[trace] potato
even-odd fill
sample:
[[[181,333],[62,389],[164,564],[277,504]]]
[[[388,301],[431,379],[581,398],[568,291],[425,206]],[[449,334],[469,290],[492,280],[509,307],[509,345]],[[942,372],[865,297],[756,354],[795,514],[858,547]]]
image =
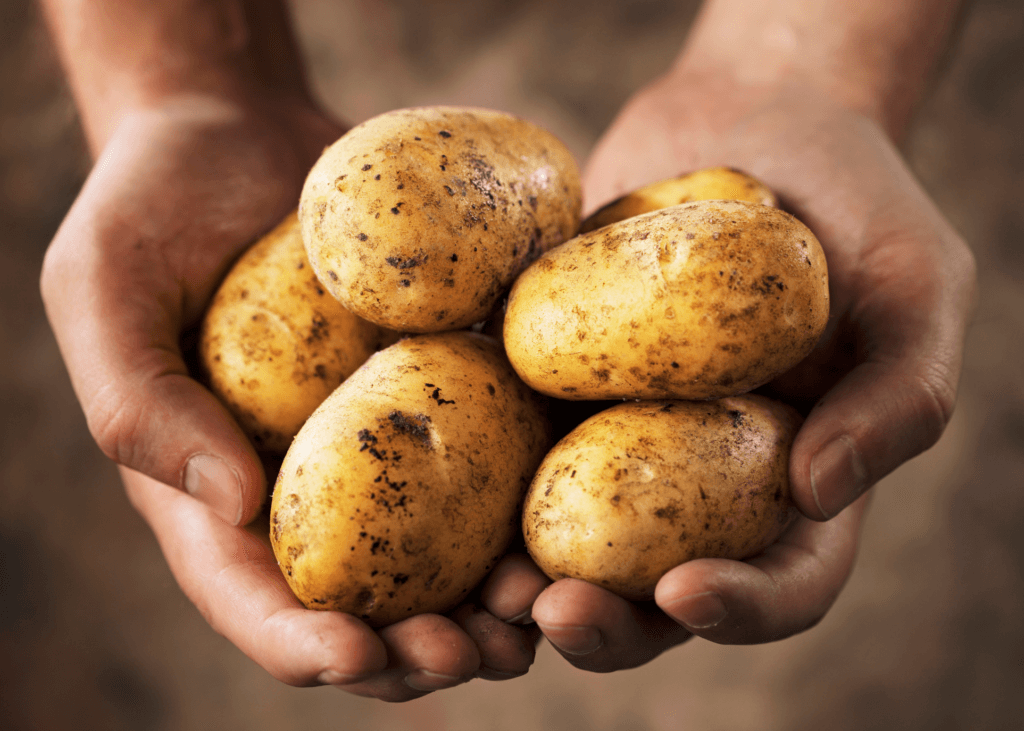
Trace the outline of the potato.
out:
[[[536,260],[517,280],[510,294],[504,323],[504,343],[513,366],[528,385],[543,393],[565,399],[661,398],[708,399],[746,392],[765,383],[792,367],[812,350],[826,324],[830,312],[826,262],[819,243],[807,227],[783,211],[763,205],[729,201],[702,201],[669,208],[622,221],[579,236]]]
[[[376,354],[332,394],[310,418],[286,455],[271,502],[271,540],[278,562],[296,596],[309,608],[349,612],[377,628],[416,614],[448,611],[465,598],[503,555],[517,530],[522,497],[550,442],[541,399],[526,388],[514,374],[495,340],[466,331],[407,338]]]
[[[661,401],[621,403],[587,420],[552,448],[535,475],[524,505],[523,530],[529,554],[552,580],[570,577],[592,582],[632,601],[652,599],[659,577],[675,566],[696,558],[742,559],[754,556],[776,540],[795,514],[788,481],[789,452],[800,418],[790,407],[763,397],[748,395],[707,402]]]
[[[758,180],[738,170],[725,167],[719,167],[701,170],[644,186],[605,205],[582,222],[579,233],[584,233],[634,216],[697,200],[738,200],[772,206],[778,206],[777,198],[769,188]]]
[[[240,257],[219,288],[203,319],[200,340],[200,360],[210,387],[226,405],[258,449],[282,455],[303,423],[322,401],[378,348],[396,340],[399,336],[354,316],[324,291],[308,263],[299,232],[297,216],[293,213]]]
[[[433,332],[457,329],[484,320],[518,274],[537,255],[573,236],[578,226],[581,204],[579,173],[571,153],[551,134],[519,118],[487,110],[440,107],[392,111],[357,126],[327,150],[310,172],[301,195],[300,216],[306,249],[319,279],[338,300],[364,318],[390,328],[412,332]]]

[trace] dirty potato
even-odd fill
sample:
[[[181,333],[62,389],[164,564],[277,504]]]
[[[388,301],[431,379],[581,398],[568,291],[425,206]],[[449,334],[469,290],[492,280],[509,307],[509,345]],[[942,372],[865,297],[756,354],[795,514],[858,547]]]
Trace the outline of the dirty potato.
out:
[[[550,442],[541,399],[518,380],[494,339],[467,332],[409,337],[374,355],[327,399],[303,427],[285,458],[271,502],[271,541],[281,568],[295,594],[309,608],[348,612],[378,628],[418,613],[447,611],[457,605],[497,562],[517,530],[522,497]]]
[[[251,248],[237,262],[219,288],[204,317],[200,338],[200,359],[209,386],[227,406],[258,449],[283,455],[304,421],[331,392],[381,346],[396,341],[398,335],[358,318],[337,302],[321,286],[308,263],[299,232],[297,216],[293,213]]]
[[[539,127],[507,114],[481,109],[440,107],[398,110],[359,124],[326,151],[310,172],[301,195],[300,208],[303,235],[312,265],[324,286],[347,307],[364,318],[390,328],[412,332],[436,332],[462,328],[485,319],[517,275],[534,257],[573,236],[578,226],[581,203],[579,176],[573,156],[557,138]]]
[[[744,559],[755,555],[775,541],[795,514],[788,481],[789,451],[800,419],[792,408],[762,397],[749,395],[708,402],[658,401],[621,403],[585,421],[552,449],[536,473],[524,505],[523,529],[529,554],[552,580],[570,577],[592,582],[630,600],[650,600],[660,576],[681,563],[698,558]]]
[[[554,397],[576,400],[627,398],[709,399],[746,392],[767,382],[802,360],[814,347],[830,316],[827,268],[822,248],[811,231],[790,214],[768,206],[732,201],[700,201],[638,216],[583,234],[539,258],[517,280],[509,296],[504,325],[504,343],[513,366],[529,386]]]
[[[673,206],[699,200],[738,200],[772,206],[779,205],[776,196],[764,183],[736,169],[725,167],[717,167],[697,171],[647,185],[629,193],[603,206],[584,220],[580,227],[581,234],[631,217]]]

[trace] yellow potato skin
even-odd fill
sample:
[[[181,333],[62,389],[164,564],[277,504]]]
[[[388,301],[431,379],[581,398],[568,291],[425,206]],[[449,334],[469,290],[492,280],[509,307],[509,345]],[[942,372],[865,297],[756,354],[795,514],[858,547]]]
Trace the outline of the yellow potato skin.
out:
[[[485,576],[506,550],[518,527],[522,496],[551,441],[541,399],[522,384],[505,359],[498,342],[470,331],[409,337],[374,355],[321,405],[299,433],[284,460],[271,502],[271,540],[278,562],[296,596],[309,608],[349,612],[377,628],[419,613],[447,611],[457,605]]]
[[[569,577],[586,580],[632,601],[650,600],[660,576],[681,563],[698,558],[746,559],[758,553],[775,541],[795,515],[788,480],[789,451],[801,418],[790,407],[760,396],[748,395],[707,402],[660,401],[623,403],[587,419],[549,452],[535,476],[524,504],[523,531],[530,556],[552,580]]]
[[[736,169],[725,167],[717,167],[697,171],[644,186],[613,201],[600,208],[581,223],[580,234],[635,216],[673,206],[700,200],[737,200],[777,207],[778,203],[776,196],[764,183]]]
[[[581,235],[539,258],[517,280],[509,296],[504,326],[504,343],[513,366],[529,386],[548,395],[571,400],[675,398],[693,400],[718,398],[752,390],[791,368],[812,350],[827,322],[829,311],[827,267],[820,245],[809,229],[789,214],[770,206],[718,200],[690,203],[631,218]]]
[[[462,328],[485,319],[522,269],[538,255],[574,235],[579,224],[581,194],[578,169],[571,153],[551,134],[515,116],[482,109],[437,107],[393,111],[362,123],[327,149],[308,175],[300,200],[300,218],[307,252],[321,282],[339,301],[367,320],[406,332],[437,332]]]
[[[283,455],[305,420],[328,395],[382,345],[395,341],[399,336],[354,316],[324,290],[309,265],[299,231],[297,216],[293,212],[242,256],[224,280],[204,316],[200,338],[200,361],[210,388],[221,399],[259,450]]]

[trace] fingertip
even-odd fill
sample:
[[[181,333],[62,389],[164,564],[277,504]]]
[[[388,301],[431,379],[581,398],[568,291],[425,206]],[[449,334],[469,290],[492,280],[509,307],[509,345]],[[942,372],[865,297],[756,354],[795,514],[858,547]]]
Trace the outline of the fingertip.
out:
[[[533,622],[532,608],[537,597],[552,583],[526,554],[512,553],[502,558],[482,586],[480,597],[484,608],[494,616],[510,624],[528,624]]]
[[[387,665],[387,651],[382,642],[368,626],[352,616],[336,612],[322,612],[297,607],[279,611],[261,626],[257,646],[251,649],[256,654],[255,659],[277,679],[294,686],[307,686],[320,684],[341,685],[361,682],[382,671]]]
[[[242,522],[245,505],[242,484],[237,472],[222,459],[215,455],[199,453],[190,457],[186,463],[181,480],[183,490],[206,505],[229,525],[236,526]]]
[[[324,684],[338,685],[361,682],[383,671],[388,663],[388,654],[385,645],[373,630],[363,622],[350,615],[334,612],[315,612],[328,616],[323,622],[333,633],[323,635],[327,659],[321,672],[318,677],[322,683],[324,677],[332,679]]]
[[[388,649],[392,665],[404,669],[407,674],[422,670],[432,674],[431,684],[442,683],[442,687],[449,687],[471,679],[480,666],[481,658],[476,643],[453,621],[438,614],[421,614],[381,629],[380,636]],[[438,679],[448,678],[451,682]]]
[[[761,631],[756,615],[766,611],[770,612],[773,605],[773,588],[764,572],[746,563],[721,559],[699,559],[681,565],[665,574],[656,587],[655,602],[668,616],[694,634],[719,643],[749,642],[748,634]]]
[[[714,628],[728,616],[728,608],[720,595],[713,591],[704,591],[673,598],[671,601],[665,600],[659,603],[665,613],[693,632]]]
[[[870,484],[868,474],[856,444],[851,436],[843,434],[834,438],[818,450],[811,458],[808,470],[810,493],[814,507],[812,512],[809,505],[798,506],[818,520],[828,520],[835,516],[867,490]]]
[[[605,643],[605,638],[600,628],[602,623],[613,622],[626,616],[624,600],[598,587],[578,579],[563,579],[552,584],[542,592],[534,604],[533,617],[549,642],[562,652],[575,656],[587,656],[599,650]]]

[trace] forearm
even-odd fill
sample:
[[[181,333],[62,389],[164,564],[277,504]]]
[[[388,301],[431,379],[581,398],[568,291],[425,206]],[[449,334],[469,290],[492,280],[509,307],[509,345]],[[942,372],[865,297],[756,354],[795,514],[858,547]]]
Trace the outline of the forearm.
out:
[[[308,97],[300,59],[292,34],[287,11],[280,0],[40,0],[79,108],[90,147],[96,154],[127,110],[155,104],[175,95],[210,94],[228,98],[247,98],[259,93],[285,97]]]
[[[794,82],[811,86],[813,90],[878,121],[895,138],[899,138],[953,34],[964,0],[766,0],[756,3],[745,0],[707,0],[674,69],[675,73],[728,79],[739,87],[761,88]]]

